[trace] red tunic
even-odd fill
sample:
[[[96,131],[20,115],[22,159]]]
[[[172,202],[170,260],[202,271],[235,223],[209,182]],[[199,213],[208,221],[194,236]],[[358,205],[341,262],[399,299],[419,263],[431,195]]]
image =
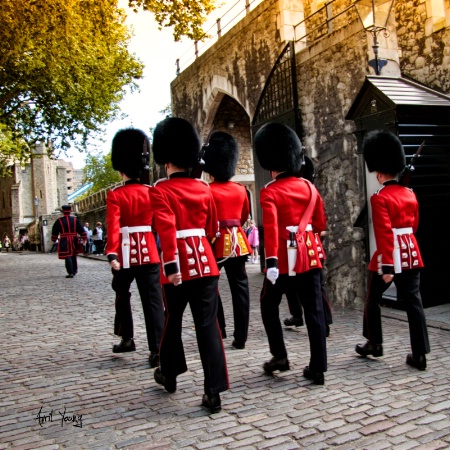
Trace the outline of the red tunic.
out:
[[[246,233],[243,231],[242,226],[248,218],[250,210],[246,187],[238,183],[229,181],[225,182],[217,181],[213,181],[210,185],[217,211],[220,230],[220,236],[214,243],[213,247],[216,259],[221,260],[231,255],[240,256],[251,254],[250,246],[248,242]]]
[[[63,212],[64,216],[58,219],[54,224],[52,228],[52,234],[51,239],[55,243],[59,236],[58,245],[58,255],[59,259],[64,259],[78,255],[78,246],[79,240],[78,235],[85,241],[87,234],[78,218],[70,215],[70,212]]]
[[[376,249],[369,264],[369,270],[375,271],[380,274],[397,272],[407,269],[423,267],[423,263],[419,248],[414,234],[417,230],[419,219],[418,203],[415,194],[408,188],[399,185],[394,179],[385,183],[383,187],[371,196],[372,217],[376,244]],[[394,270],[394,247],[398,248],[397,252],[400,269]]]
[[[137,180],[130,180],[123,185],[108,192],[106,202],[107,211],[106,218],[108,237],[107,255],[117,255],[119,261],[122,267],[124,267],[123,252],[128,253],[129,265],[134,266],[160,262],[154,234],[150,231],[133,231],[133,227],[138,227],[144,229],[152,226],[153,216],[153,209],[150,198],[149,193],[152,188],[149,186],[140,184]],[[122,239],[126,234],[124,227],[129,227],[131,232],[129,234],[129,243]],[[128,247],[126,250],[123,245]]]
[[[289,232],[286,227],[298,226],[302,216],[307,208],[311,197],[311,189],[316,189],[312,184],[301,178],[281,174],[277,179],[267,184],[260,192],[260,204],[262,209],[264,233],[264,240],[266,267],[278,267],[280,275],[289,273],[287,244],[289,237]],[[320,233],[326,229],[326,218],[322,198],[318,192],[311,222],[312,230],[305,232],[304,238],[307,245],[310,269],[322,268],[323,251],[321,242],[319,237]]]
[[[151,198],[155,213],[154,220],[156,230],[160,238],[162,267],[161,284],[169,284],[167,276],[181,271],[183,281],[209,276],[219,276],[219,270],[209,241],[215,240],[218,231],[218,222],[215,204],[209,185],[201,180],[189,178],[183,171],[171,175],[169,179],[159,180],[151,191]],[[193,230],[203,231],[205,236],[189,236]],[[186,237],[177,237],[177,233],[184,233]]]

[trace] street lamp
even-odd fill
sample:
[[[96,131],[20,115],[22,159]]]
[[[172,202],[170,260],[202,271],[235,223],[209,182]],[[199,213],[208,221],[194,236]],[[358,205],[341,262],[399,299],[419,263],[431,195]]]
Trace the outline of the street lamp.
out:
[[[35,196],[34,201],[35,209],[36,223],[38,220],[38,214],[39,200],[37,196]]]
[[[369,60],[369,65],[374,68],[376,75],[380,75],[380,70],[387,64],[387,60],[378,60],[378,36],[380,32],[384,32],[385,37],[390,36],[387,27],[388,20],[391,12],[394,0],[356,0],[354,4],[360,20],[363,25],[365,31],[371,33],[373,37],[373,48],[375,59],[370,61]]]

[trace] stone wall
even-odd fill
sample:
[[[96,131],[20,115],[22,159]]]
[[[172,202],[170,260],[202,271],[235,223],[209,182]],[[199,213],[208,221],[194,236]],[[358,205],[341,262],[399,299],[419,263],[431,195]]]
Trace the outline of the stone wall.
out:
[[[445,7],[444,11],[445,16],[440,21],[438,17],[432,16],[426,1],[420,0],[407,0],[395,3],[395,17],[398,25],[397,29],[398,43],[401,50],[401,67],[402,73],[430,87],[450,94],[450,2],[442,0]]]
[[[239,148],[239,158],[236,173],[238,175],[249,175],[254,173],[251,136],[250,131],[250,122],[248,117],[244,110],[235,100],[227,96],[222,100],[215,116],[214,121],[211,127],[211,132],[217,131],[221,131],[229,133],[237,140]]]
[[[280,33],[277,27],[276,19],[278,14],[278,0],[266,0],[260,4],[206,52],[197,59],[171,83],[172,97],[172,110],[175,116],[183,117],[191,121],[204,133],[203,125],[208,122],[208,118],[211,113],[211,106],[216,96],[224,92],[230,95],[242,106],[249,116],[253,116],[263,86],[279,54],[286,43],[280,39]]]
[[[367,73],[367,43],[362,38],[361,25],[353,22],[350,26],[341,28],[323,37],[297,53],[297,72],[299,103],[304,131],[303,141],[308,154],[313,157],[319,168],[317,186],[323,195],[329,220],[328,235],[325,242],[328,254],[327,268],[329,289],[332,302],[350,306],[361,304],[364,297],[366,273],[365,268],[362,230],[352,228],[364,202],[361,169],[361,162],[357,155],[352,123],[346,123],[345,117]],[[172,93],[175,113],[192,119],[203,133],[202,123],[208,131],[212,124],[220,124],[220,117],[226,109],[232,114],[232,100],[213,109],[213,102],[205,101],[205,93],[214,91],[212,83],[217,74],[226,78],[233,85],[237,84],[234,98],[249,115],[248,122],[242,122],[242,133],[250,133],[250,124],[266,80],[275,62],[286,43],[281,41],[276,19],[281,3],[264,2],[264,6],[254,11],[258,16],[232,30],[232,34],[225,36],[212,51],[202,56],[172,83]],[[341,9],[348,6],[349,1],[344,0],[339,4]],[[222,90],[232,97],[233,91],[224,86]],[[240,170],[247,169],[245,164],[241,164]]]
[[[299,97],[299,103],[305,135],[303,139],[307,154],[312,157],[318,166],[318,176],[315,183],[323,197],[328,218],[328,235],[325,241],[328,257],[327,262],[329,293],[333,303],[349,306],[362,304],[364,298],[366,273],[364,263],[363,233],[361,229],[352,227],[364,203],[364,187],[361,171],[362,163],[357,154],[356,143],[352,133],[354,129],[353,122],[346,122],[345,117],[366,75],[367,55],[367,47],[361,44],[361,34],[356,23],[332,34],[297,54],[297,73]]]

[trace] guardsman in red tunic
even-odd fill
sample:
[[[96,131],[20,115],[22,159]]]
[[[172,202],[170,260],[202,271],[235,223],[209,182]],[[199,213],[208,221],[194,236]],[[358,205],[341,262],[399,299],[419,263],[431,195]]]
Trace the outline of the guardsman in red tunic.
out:
[[[376,246],[376,250],[369,263],[370,279],[364,312],[363,335],[368,341],[364,344],[357,344],[355,351],[362,356],[372,355],[376,357],[383,356],[381,314],[379,303],[383,294],[394,281],[397,288],[397,296],[403,300],[406,306],[409,325],[412,353],[407,355],[406,364],[421,370],[426,370],[426,355],[430,350],[425,317],[420,294],[420,269],[423,265],[420,251],[415,235],[419,220],[419,206],[415,195],[410,188],[399,185],[397,177],[405,168],[405,157],[403,147],[398,137],[391,132],[379,130],[367,133],[363,143],[363,153],[369,172],[376,172],[378,182],[383,186],[370,198]]]
[[[245,266],[247,258],[251,253],[251,248],[242,226],[249,217],[250,209],[247,191],[243,185],[229,180],[234,176],[238,160],[239,153],[236,140],[230,135],[224,132],[215,132],[211,136],[208,144],[205,149],[203,170],[211,175],[213,180],[210,185],[217,211],[220,230],[220,235],[214,243],[213,247],[219,270],[224,266],[231,292],[234,316],[234,339],[231,345],[237,349],[244,349],[247,340],[249,321],[249,294],[248,279]],[[219,295],[219,323],[223,332],[225,328],[225,322],[221,300]]]
[[[176,392],[176,376],[187,371],[187,366],[182,340],[182,322],[184,310],[189,302],[194,321],[198,345],[204,373],[204,395],[201,403],[213,413],[221,411],[220,392],[227,390],[229,386],[225,355],[217,317],[218,299],[217,299],[219,271],[210,242],[216,238],[218,233],[218,222],[215,204],[210,187],[205,181],[189,178],[190,169],[197,165],[201,146],[199,137],[193,126],[184,119],[171,117],[159,123],[154,130],[153,147],[154,159],[156,163],[165,165],[167,178],[157,182],[150,192],[155,213],[155,227],[160,239],[161,250],[163,295],[166,309],[166,322],[160,349],[160,368],[154,372],[155,381],[165,387],[168,392]]]
[[[317,384],[324,385],[324,373],[327,369],[326,339],[325,322],[321,292],[320,278],[322,247],[319,236],[326,229],[326,220],[322,198],[312,183],[296,176],[303,161],[302,144],[293,130],[287,126],[279,123],[269,123],[260,128],[254,138],[254,147],[261,167],[270,171],[273,180],[260,190],[260,203],[262,210],[262,223],[264,230],[264,245],[266,265],[266,274],[261,294],[261,314],[269,342],[270,352],[274,357],[262,366],[267,374],[277,370],[285,371],[290,368],[279,315],[279,306],[282,296],[294,285],[303,306],[310,344],[310,364],[304,368],[303,375]]]
[[[78,218],[71,216],[71,204],[62,206],[63,217],[56,220],[52,228],[52,234],[51,238],[54,243],[58,240],[58,257],[65,260],[65,266],[68,274],[65,278],[72,278],[76,275],[78,270],[77,261],[79,238],[78,236],[81,236],[82,242],[86,242],[87,234]]]
[[[114,333],[122,338],[120,343],[113,346],[113,353],[121,353],[135,351],[133,320],[130,302],[130,284],[136,280],[143,308],[149,352],[150,351],[149,361],[151,368],[159,366],[159,348],[164,325],[164,314],[160,280],[160,260],[152,228],[154,210],[149,193],[151,187],[140,183],[139,178],[144,167],[143,153],[145,145],[149,148],[148,138],[143,131],[130,128],[118,131],[113,139],[111,156],[113,168],[119,172],[125,184],[108,192],[106,201],[107,213],[106,217],[108,234],[107,256],[111,266],[113,276],[112,287],[116,294],[115,309]]]
[[[295,289],[292,291],[287,291],[286,296],[291,317],[285,319],[283,323],[287,326],[294,326],[298,327],[304,325],[303,318],[303,313],[300,300]],[[332,323],[332,311],[325,287],[326,282],[324,272],[322,268],[321,273],[321,282],[323,306],[325,315],[326,325],[326,335],[328,338],[330,331],[330,326]],[[299,175],[312,183],[313,183],[316,176],[314,164],[311,158],[304,154],[304,164],[303,164]],[[322,264],[325,257],[325,252],[323,252]]]

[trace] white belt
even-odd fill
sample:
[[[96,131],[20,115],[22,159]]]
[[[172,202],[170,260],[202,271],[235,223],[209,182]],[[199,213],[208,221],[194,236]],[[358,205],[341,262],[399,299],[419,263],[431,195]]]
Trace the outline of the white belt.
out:
[[[201,238],[206,236],[205,230],[203,229],[198,228],[194,228],[192,229],[178,230],[176,233],[176,238],[179,239],[184,239],[188,237],[197,237]]]
[[[404,235],[408,235],[413,233],[412,227],[408,227],[404,228],[393,228],[394,238],[393,260],[394,266],[394,273],[402,273],[401,254],[398,240],[398,236]]]
[[[285,228],[290,232],[294,232],[294,233],[298,231],[298,226],[289,226]],[[312,225],[310,224],[309,223],[306,227],[305,231],[312,231]]]
[[[393,228],[393,231],[396,237],[397,236],[407,234],[413,234],[413,230],[412,227],[407,227],[405,228]]]
[[[120,233],[126,233],[145,232],[150,232],[152,231],[152,227],[150,226],[135,226],[131,227],[123,227],[120,229]]]
[[[121,227],[120,232],[122,235],[122,256],[123,268],[130,268],[130,233],[143,232],[152,232],[152,226],[134,226],[132,227]]]

